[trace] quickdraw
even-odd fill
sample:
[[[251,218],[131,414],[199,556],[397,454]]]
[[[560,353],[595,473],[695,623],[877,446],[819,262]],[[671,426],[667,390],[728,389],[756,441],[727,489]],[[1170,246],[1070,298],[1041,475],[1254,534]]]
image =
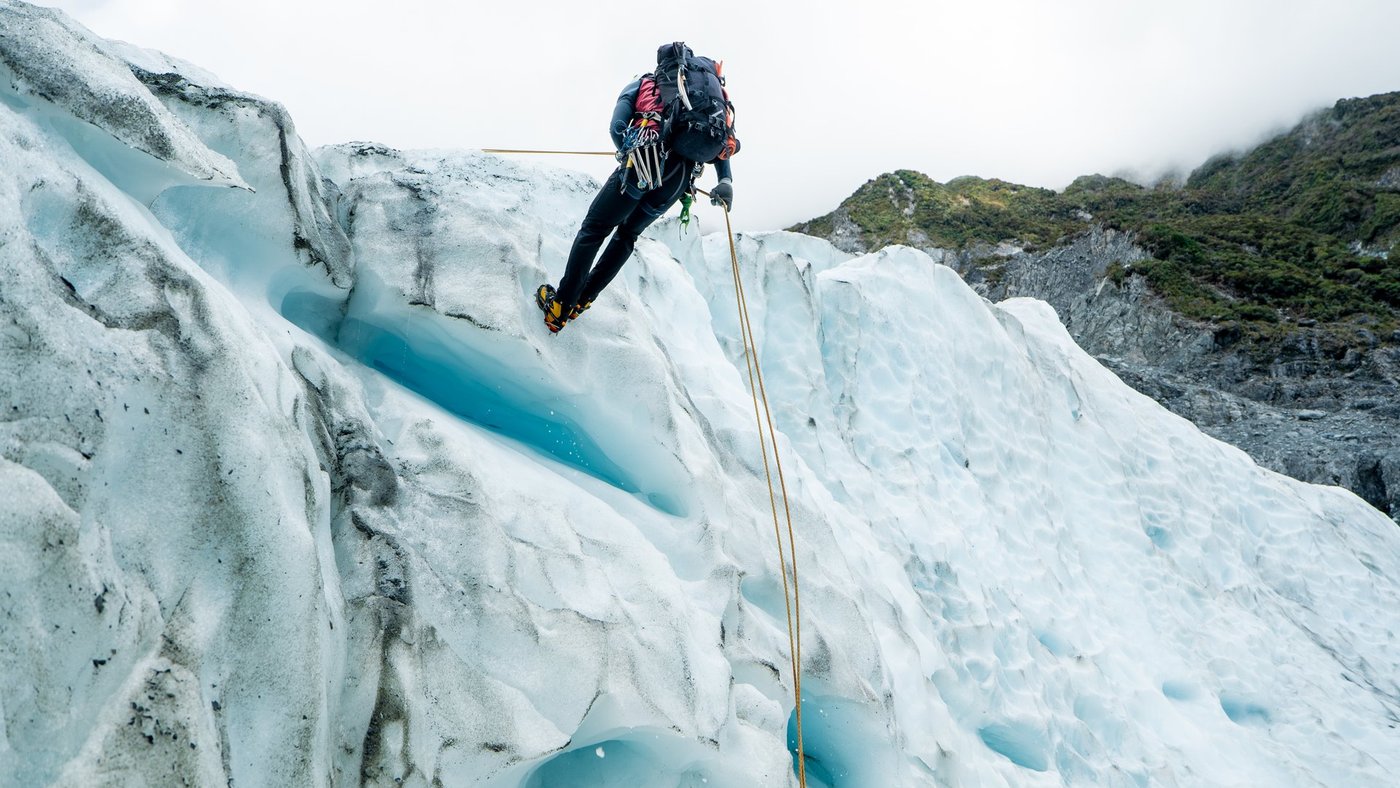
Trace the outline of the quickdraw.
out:
[[[638,113],[624,136],[623,152],[625,156],[626,166],[634,171],[637,181],[637,186],[646,192],[660,186],[664,172],[664,162],[668,154],[661,142],[659,112]]]

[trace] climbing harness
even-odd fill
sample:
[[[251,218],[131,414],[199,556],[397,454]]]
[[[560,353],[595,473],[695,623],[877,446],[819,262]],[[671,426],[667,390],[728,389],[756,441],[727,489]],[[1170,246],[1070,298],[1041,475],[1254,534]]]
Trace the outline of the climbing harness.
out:
[[[805,755],[802,719],[800,602],[795,539],[789,502],[778,448],[777,437],[756,352],[753,332],[741,279],[735,242],[728,207],[724,205],[724,211],[741,334],[761,451],[768,488],[780,568],[782,575],[794,685],[796,737],[800,785],[806,788]],[[788,555],[784,557],[784,548],[768,455],[770,440],[780,489],[786,521]],[[789,595],[788,564],[791,568],[791,589]],[[762,399],[762,418],[760,418],[760,395]],[[763,428],[766,419],[767,437]]]

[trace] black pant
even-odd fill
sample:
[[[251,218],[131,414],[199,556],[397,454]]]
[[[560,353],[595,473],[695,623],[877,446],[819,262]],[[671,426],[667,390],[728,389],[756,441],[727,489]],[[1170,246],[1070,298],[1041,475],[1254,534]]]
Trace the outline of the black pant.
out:
[[[564,275],[557,290],[556,297],[566,310],[573,305],[590,303],[606,288],[632,253],[639,234],[664,213],[677,201],[688,184],[693,165],[677,155],[667,166],[660,186],[635,199],[623,189],[624,179],[632,177],[625,167],[614,171],[592,203],[572,246]],[[612,239],[594,266],[593,261],[598,249],[610,232]]]

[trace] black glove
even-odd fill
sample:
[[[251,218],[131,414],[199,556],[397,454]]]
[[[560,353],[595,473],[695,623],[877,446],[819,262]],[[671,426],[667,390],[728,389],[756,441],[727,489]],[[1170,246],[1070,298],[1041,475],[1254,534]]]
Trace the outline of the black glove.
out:
[[[710,192],[711,202],[714,205],[723,205],[727,210],[732,209],[733,193],[732,182],[727,178],[721,180]]]

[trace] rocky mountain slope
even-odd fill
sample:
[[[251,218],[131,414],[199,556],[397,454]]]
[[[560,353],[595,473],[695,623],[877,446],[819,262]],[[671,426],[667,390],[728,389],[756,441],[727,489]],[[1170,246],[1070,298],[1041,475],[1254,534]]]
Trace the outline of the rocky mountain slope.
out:
[[[1106,176],[1082,176],[1061,193],[973,177],[942,184],[909,170],[884,175],[863,186],[833,213],[796,226],[852,252],[893,243],[910,244],[953,266],[990,299],[1029,295],[1052,303],[1077,341],[1134,385],[1214,435],[1242,447],[1263,464],[1301,479],[1345,485],[1388,514],[1400,516],[1400,165],[1400,93],[1341,101],[1250,152],[1213,159],[1182,182],[1145,187]]]

